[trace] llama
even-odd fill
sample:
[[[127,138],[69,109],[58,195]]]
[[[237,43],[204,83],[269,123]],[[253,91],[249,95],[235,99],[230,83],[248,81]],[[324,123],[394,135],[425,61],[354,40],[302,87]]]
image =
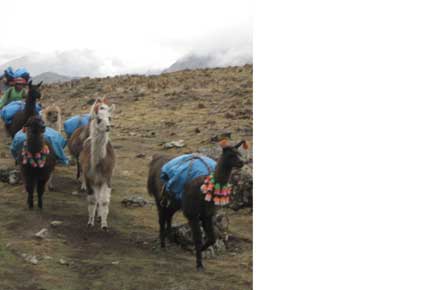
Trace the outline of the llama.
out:
[[[23,147],[19,160],[22,176],[28,196],[27,202],[29,209],[33,209],[34,204],[33,199],[33,195],[35,187],[37,188],[38,198],[38,206],[41,210],[43,207],[43,200],[42,200],[46,184],[50,179],[56,164],[56,158],[53,150],[50,144],[44,140],[44,135],[45,127],[44,123],[39,116],[31,116],[25,124],[24,129],[27,139]]]
[[[28,119],[32,116],[36,115],[36,100],[41,98],[40,87],[42,84],[42,82],[36,85],[32,85],[32,80],[28,84],[29,89],[28,93],[26,97],[26,102],[25,107],[23,111],[17,112],[13,118],[11,125],[7,128],[10,135],[13,138],[18,131],[22,129]]]
[[[202,257],[201,253],[215,242],[215,236],[213,224],[213,218],[215,214],[215,204],[210,192],[202,192],[202,188],[211,176],[201,176],[191,180],[187,180],[184,189],[184,193],[181,201],[176,199],[172,194],[166,192],[164,184],[160,177],[163,166],[173,158],[169,156],[157,154],[152,157],[147,184],[148,191],[150,195],[154,196],[158,210],[160,230],[160,239],[161,247],[165,248],[165,237],[171,233],[172,218],[175,212],[182,208],[184,215],[187,219],[191,227],[196,250],[196,264],[197,270],[203,270]],[[223,149],[222,153],[217,161],[217,165],[213,177],[218,184],[227,185],[233,168],[241,168],[244,164],[238,149],[242,144],[246,148],[246,142],[242,141],[233,146],[223,140],[220,144]],[[202,245],[202,236],[200,226],[200,221],[207,236],[207,241]]]
[[[89,137],[90,133],[90,131],[89,126],[84,126],[77,128],[69,139],[68,142],[68,148],[71,155],[76,161],[77,170],[77,174],[76,176],[77,180],[79,180],[81,176],[81,167],[79,162],[79,158],[80,154],[83,149],[83,145],[85,140]],[[84,178],[82,178],[81,183],[81,190],[86,190],[86,187]]]
[[[51,128],[61,133],[61,126],[62,122],[61,111],[60,107],[56,105],[50,105],[50,106],[46,108],[41,111],[42,118],[46,126]],[[53,177],[53,173],[47,183],[47,191],[52,190],[54,189],[53,182],[52,183]]]
[[[101,99],[97,99],[91,110],[90,135],[84,143],[84,147],[79,156],[79,159],[88,194],[88,215],[89,213],[88,226],[90,227],[94,226],[95,215],[98,207],[98,215],[101,219],[101,228],[107,232],[108,227],[107,219],[109,212],[109,206],[111,195],[111,181],[113,172],[115,165],[115,156],[114,151],[109,139],[109,133],[111,126],[111,115],[114,109],[114,105],[110,106]]]
[[[56,105],[52,105],[42,110],[42,118],[46,125],[46,126],[51,128],[61,133],[61,123],[62,125],[61,111],[60,107]]]

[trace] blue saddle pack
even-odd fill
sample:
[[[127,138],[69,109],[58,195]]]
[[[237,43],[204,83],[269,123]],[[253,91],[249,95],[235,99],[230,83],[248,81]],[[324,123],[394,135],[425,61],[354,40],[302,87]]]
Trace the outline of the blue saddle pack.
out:
[[[162,181],[166,184],[165,186],[166,190],[178,200],[181,200],[184,192],[184,185],[188,182],[200,176],[207,176],[215,170],[216,166],[216,162],[210,158],[196,154],[186,154],[177,157],[169,161],[162,167],[160,177]]]
[[[83,114],[81,115],[76,115],[68,119],[64,122],[64,130],[68,138],[72,135],[77,128],[88,125],[90,120],[90,114]]]
[[[64,149],[67,143],[63,136],[57,131],[47,126],[44,133],[44,137],[47,142],[51,144],[55,154],[58,162],[65,165],[69,165],[69,160],[64,153]],[[17,160],[20,155],[23,145],[27,137],[25,133],[20,129],[15,135],[10,148],[12,156]]]
[[[0,115],[5,124],[10,125],[12,122],[13,118],[17,112],[22,111],[23,111],[25,107],[25,103],[21,101],[12,101],[1,109],[0,111]],[[41,105],[37,103],[36,106],[36,112],[39,114],[41,110]]]

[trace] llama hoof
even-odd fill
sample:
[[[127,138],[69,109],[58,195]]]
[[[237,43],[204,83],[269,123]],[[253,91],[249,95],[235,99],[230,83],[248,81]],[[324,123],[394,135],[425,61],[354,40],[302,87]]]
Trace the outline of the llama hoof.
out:
[[[197,271],[200,272],[204,272],[204,270],[205,270],[203,265],[198,265],[197,267]]]
[[[104,232],[108,232],[108,227],[107,226],[103,226],[102,229]]]
[[[87,225],[88,228],[90,228],[94,226],[94,224],[89,222]]]

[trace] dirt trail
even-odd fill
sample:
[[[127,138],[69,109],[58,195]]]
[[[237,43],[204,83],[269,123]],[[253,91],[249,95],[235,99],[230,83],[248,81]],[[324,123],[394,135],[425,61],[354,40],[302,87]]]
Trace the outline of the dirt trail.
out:
[[[157,215],[152,198],[147,194],[145,186],[149,159],[154,153],[165,151],[162,144],[167,141],[183,139],[187,145],[181,149],[171,149],[166,153],[175,154],[194,151],[202,146],[210,146],[210,136],[229,129],[236,139],[252,139],[252,66],[239,68],[213,69],[179,72],[153,77],[141,77],[131,76],[101,79],[85,79],[71,85],[54,85],[45,88],[43,104],[55,102],[62,107],[65,117],[87,111],[86,102],[97,96],[108,95],[117,106],[111,138],[116,149],[117,159],[109,218],[110,232],[104,233],[98,227],[87,229],[87,206],[84,194],[71,195],[79,186],[75,179],[75,166],[57,167],[54,181],[56,190],[45,194],[45,207],[43,211],[26,209],[23,187],[0,183],[0,289],[57,289],[116,289],[172,289],[176,290],[195,289],[252,289],[252,214],[247,210],[229,213],[231,234],[236,238],[231,244],[232,251],[205,261],[206,271],[202,273],[196,272],[193,254],[172,243],[165,251],[159,248]],[[12,167],[13,163],[8,148],[9,139],[1,129],[0,136],[0,166]],[[122,198],[136,195],[145,198],[149,203],[145,208],[126,208],[121,205]],[[33,235],[44,227],[49,228],[49,237],[42,241],[35,239]],[[36,255],[39,263],[35,265],[23,260],[22,253]],[[57,228],[50,227],[50,221],[59,220],[64,223]],[[174,224],[186,222],[180,212],[174,220]],[[138,153],[145,153],[145,158],[136,158]],[[66,260],[67,265],[61,265],[60,259]]]

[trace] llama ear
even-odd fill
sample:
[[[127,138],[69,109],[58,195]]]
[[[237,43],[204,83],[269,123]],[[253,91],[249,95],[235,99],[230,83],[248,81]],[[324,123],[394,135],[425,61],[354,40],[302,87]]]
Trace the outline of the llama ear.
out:
[[[246,141],[244,140],[241,141],[234,146],[237,150],[241,145],[243,145],[243,149],[247,150],[249,146],[248,145]]]
[[[109,105],[109,101],[107,97],[103,97],[105,98],[102,98],[102,103],[103,103],[107,105]]]
[[[99,101],[99,103],[97,102],[94,107],[93,111],[96,115],[97,114],[99,109],[100,103]]]
[[[229,147],[230,147],[230,144],[228,140],[226,139],[221,140],[218,144],[220,145],[220,147],[224,149],[224,148]]]
[[[39,81],[41,82],[37,84],[38,89],[43,83],[43,81]]]
[[[32,80],[30,80],[28,84],[29,87],[32,87]]]

